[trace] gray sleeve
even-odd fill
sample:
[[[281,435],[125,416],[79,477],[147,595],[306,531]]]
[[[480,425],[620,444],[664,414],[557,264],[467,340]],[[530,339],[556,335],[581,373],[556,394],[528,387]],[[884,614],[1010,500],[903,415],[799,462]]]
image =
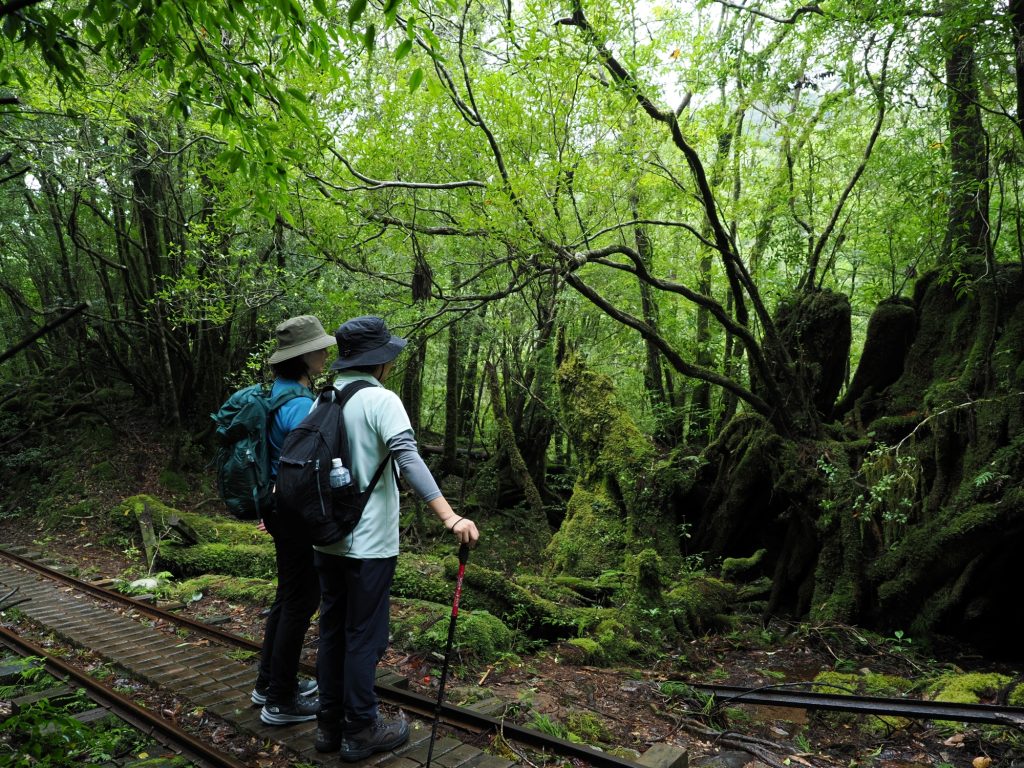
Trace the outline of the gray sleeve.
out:
[[[420,456],[414,435],[411,430],[406,430],[394,436],[386,442],[399,469],[402,476],[424,502],[428,502],[443,495],[433,476]]]

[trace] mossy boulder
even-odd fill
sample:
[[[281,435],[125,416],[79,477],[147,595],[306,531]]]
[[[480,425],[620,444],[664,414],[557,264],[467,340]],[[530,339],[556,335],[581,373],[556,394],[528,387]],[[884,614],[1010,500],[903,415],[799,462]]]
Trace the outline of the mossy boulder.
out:
[[[707,574],[696,573],[687,575],[673,586],[664,596],[664,602],[666,613],[671,619],[676,631],[687,637],[693,637],[714,628],[727,625],[729,610],[736,597],[737,587]]]
[[[392,601],[391,633],[394,643],[408,650],[425,653],[434,652],[441,653],[445,650],[450,622],[451,607],[427,601],[397,598]],[[498,618],[486,611],[459,611],[452,649],[459,659],[483,664],[493,662],[503,655],[513,652],[515,645],[514,633]]]
[[[740,557],[724,558],[721,567],[721,574],[723,579],[731,580],[735,580],[748,575],[752,575],[755,570],[761,563],[767,553],[767,549],[761,548],[748,557]]]

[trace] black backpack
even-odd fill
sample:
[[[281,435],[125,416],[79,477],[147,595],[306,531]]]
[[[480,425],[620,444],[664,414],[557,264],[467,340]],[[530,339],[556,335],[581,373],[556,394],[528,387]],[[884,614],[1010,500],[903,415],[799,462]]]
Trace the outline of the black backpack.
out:
[[[330,488],[329,476],[333,458],[341,458],[343,465],[351,470],[351,455],[343,415],[343,407],[356,392],[375,384],[361,380],[348,384],[340,391],[333,387],[325,388],[321,393],[314,408],[298,427],[289,432],[282,447],[277,477],[276,498],[277,510],[283,519],[300,521],[309,539],[316,545],[329,545],[340,541],[354,529],[391,456],[387,453],[364,492],[359,492],[359,479],[353,475],[351,484],[339,489]]]
[[[216,430],[219,446],[214,462],[216,468],[218,493],[229,513],[238,518],[248,520],[259,519],[271,509],[272,486],[269,438],[270,423],[277,409],[295,397],[303,396],[312,399],[304,389],[291,388],[283,390],[274,397],[260,385],[253,385],[237,391],[230,396],[212,418],[217,425]]]

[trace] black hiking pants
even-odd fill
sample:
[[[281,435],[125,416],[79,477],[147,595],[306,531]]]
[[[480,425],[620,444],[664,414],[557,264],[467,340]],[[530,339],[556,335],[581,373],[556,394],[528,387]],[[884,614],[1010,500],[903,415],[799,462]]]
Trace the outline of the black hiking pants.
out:
[[[296,526],[280,519],[274,511],[263,520],[274,541],[278,581],[275,598],[267,618],[256,688],[267,687],[267,703],[287,705],[293,701],[297,692],[299,660],[310,621],[320,602],[320,584],[314,565],[314,551],[309,539],[297,533]]]

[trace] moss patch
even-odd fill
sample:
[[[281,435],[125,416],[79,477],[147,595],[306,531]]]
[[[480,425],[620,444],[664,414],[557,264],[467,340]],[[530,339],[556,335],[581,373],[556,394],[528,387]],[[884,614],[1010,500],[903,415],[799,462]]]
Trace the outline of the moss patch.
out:
[[[272,603],[276,592],[276,585],[273,581],[265,579],[237,577],[214,574],[207,574],[170,585],[168,592],[170,597],[185,602],[189,601],[198,593],[205,596],[212,595],[231,601],[243,601],[254,604],[268,605]]]
[[[965,673],[944,675],[928,685],[928,691],[933,697],[937,701],[965,704],[974,704],[979,703],[984,699],[994,699],[1000,690],[1011,683],[1012,678],[998,673]]]
[[[446,647],[451,611],[450,607],[426,601],[405,599],[394,599],[392,608],[391,631],[396,644],[413,651],[426,653],[433,652],[443,653]],[[471,660],[478,663],[489,663],[514,650],[514,636],[511,630],[497,617],[485,611],[459,611],[453,643],[453,651],[464,661]]]
[[[192,546],[183,546],[165,543],[160,546],[160,553],[157,559],[158,566],[167,569],[180,576],[196,576],[213,573],[242,577],[268,579],[276,576],[276,563],[275,552],[272,544],[259,546],[254,545],[203,544]]]

